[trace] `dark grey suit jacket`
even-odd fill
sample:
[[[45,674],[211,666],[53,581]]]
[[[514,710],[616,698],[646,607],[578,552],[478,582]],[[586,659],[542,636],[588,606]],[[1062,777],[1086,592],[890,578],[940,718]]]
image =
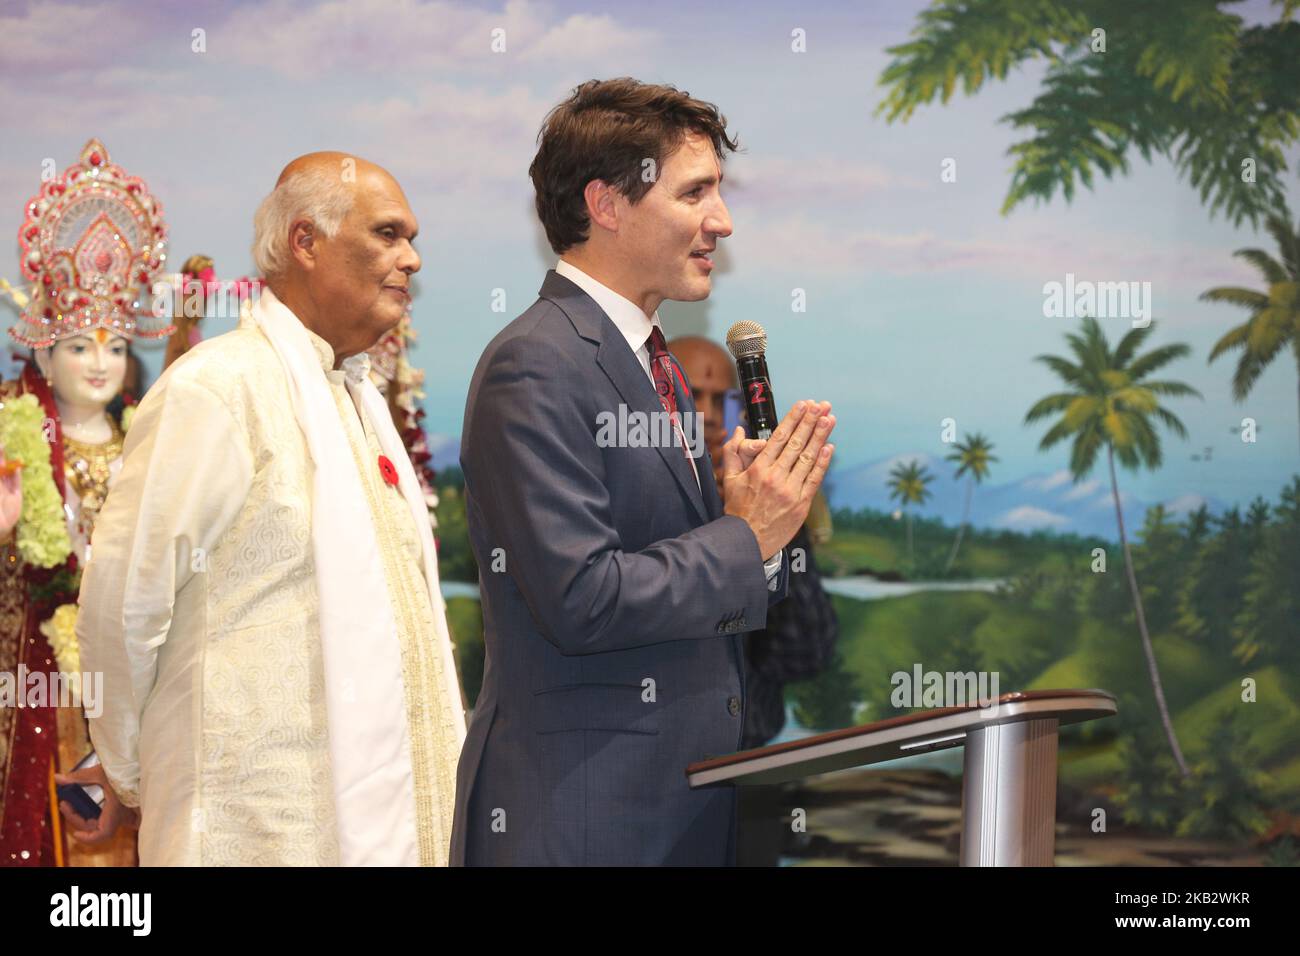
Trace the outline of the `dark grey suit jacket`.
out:
[[[485,349],[471,381],[460,448],[469,531],[480,571],[486,661],[483,680],[460,761],[451,854],[453,865],[554,865],[728,864],[734,860],[734,791],[730,788],[690,790],[683,771],[690,762],[740,749],[744,698],[741,633],[764,627],[768,606],[785,595],[788,561],[783,561],[778,590],[770,592],[755,536],[742,518],[724,516],[706,451],[697,460],[700,488],[680,447],[601,447],[597,439],[600,412],[661,412],[655,389],[624,337],[593,299],[567,279],[550,270],[535,304],[501,331]],[[679,409],[695,412],[690,393],[677,386]]]

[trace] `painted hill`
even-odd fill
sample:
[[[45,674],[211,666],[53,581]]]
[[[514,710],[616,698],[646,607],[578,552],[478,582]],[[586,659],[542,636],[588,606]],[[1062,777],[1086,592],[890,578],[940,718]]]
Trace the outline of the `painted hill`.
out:
[[[1027,532],[1046,530],[1114,538],[1115,516],[1108,482],[1100,478],[1089,478],[1076,486],[1065,469],[1052,473],[1037,473],[1003,484],[985,482],[972,498],[971,523],[977,527]],[[887,480],[890,471],[899,463],[915,460],[927,466],[937,479],[929,486],[934,497],[916,514],[939,518],[952,526],[960,522],[965,491],[964,482],[954,481],[952,464],[932,455],[917,452],[901,454],[837,471],[833,478],[830,495],[833,507],[854,509],[869,508],[889,512],[898,506],[890,501]],[[1179,517],[1205,504],[1214,515],[1222,512],[1226,506],[1219,500],[1188,492],[1163,502],[1167,510]],[[1127,525],[1139,528],[1147,508],[1154,504],[1120,490]]]

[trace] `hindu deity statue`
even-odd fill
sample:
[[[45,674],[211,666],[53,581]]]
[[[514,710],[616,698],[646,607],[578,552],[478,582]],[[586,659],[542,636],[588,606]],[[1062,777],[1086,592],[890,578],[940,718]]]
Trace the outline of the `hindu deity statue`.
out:
[[[121,466],[123,445],[133,406],[116,418],[108,409],[122,391],[131,340],[164,337],[172,333],[170,309],[157,309],[151,293],[166,261],[166,230],[161,207],[142,181],[113,163],[102,142],[90,140],[76,163],[45,183],[27,206],[19,233],[20,267],[29,291],[2,284],[21,313],[9,336],[32,351],[17,379],[0,384],[0,683],[8,673],[14,702],[0,701],[0,865],[132,865],[135,861],[134,831],[124,827],[110,843],[88,847],[69,837],[59,816],[54,774],[67,772],[91,752],[85,714],[95,712],[95,676],[81,674],[74,627],[80,572],[91,549],[95,520]]]

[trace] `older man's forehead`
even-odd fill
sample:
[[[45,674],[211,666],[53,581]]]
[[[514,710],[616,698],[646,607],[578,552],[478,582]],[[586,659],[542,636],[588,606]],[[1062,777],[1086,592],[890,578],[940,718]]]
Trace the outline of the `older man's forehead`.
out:
[[[354,207],[372,217],[387,217],[400,219],[414,231],[418,226],[417,220],[398,181],[384,170],[375,167],[370,175],[359,177],[358,181],[360,202]]]
[[[406,204],[405,193],[395,177],[380,167],[369,165],[356,177],[356,184],[362,192],[369,193],[378,201],[389,200],[396,200]]]

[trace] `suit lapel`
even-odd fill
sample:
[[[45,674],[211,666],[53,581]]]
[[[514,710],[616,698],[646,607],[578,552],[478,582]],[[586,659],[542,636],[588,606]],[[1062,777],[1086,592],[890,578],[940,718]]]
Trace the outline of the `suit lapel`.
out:
[[[652,415],[664,413],[657,393],[639,362],[617,330],[609,322],[611,334],[603,340],[597,352],[597,362],[624,399],[629,411],[642,411],[653,421]],[[702,495],[690,463],[679,445],[674,442],[665,448],[662,443],[655,443],[655,449],[690,502],[701,522],[709,521]]]
[[[629,412],[643,412],[651,422],[651,416],[663,411],[655,389],[627,342],[598,304],[579,287],[553,270],[549,270],[539,294],[558,305],[569,318],[578,333],[589,340],[598,343],[597,362],[622,398]],[[711,520],[700,489],[706,478],[702,472],[697,486],[695,474],[680,445],[674,443],[666,447],[656,443],[655,449],[691,505],[701,523]],[[686,409],[679,396],[678,410]],[[688,407],[694,411],[693,400]],[[704,466],[697,462],[703,473]]]
[[[677,399],[677,406],[683,415],[683,422],[694,421],[698,427],[697,433],[701,444],[701,454],[694,462],[699,475],[698,487],[701,492],[705,508],[706,520],[711,521],[722,516],[722,506],[713,473],[712,461],[704,444],[703,422],[698,421],[696,408],[693,398],[693,392],[684,370],[673,356],[674,369],[681,375],[680,380],[674,375],[674,387]]]

